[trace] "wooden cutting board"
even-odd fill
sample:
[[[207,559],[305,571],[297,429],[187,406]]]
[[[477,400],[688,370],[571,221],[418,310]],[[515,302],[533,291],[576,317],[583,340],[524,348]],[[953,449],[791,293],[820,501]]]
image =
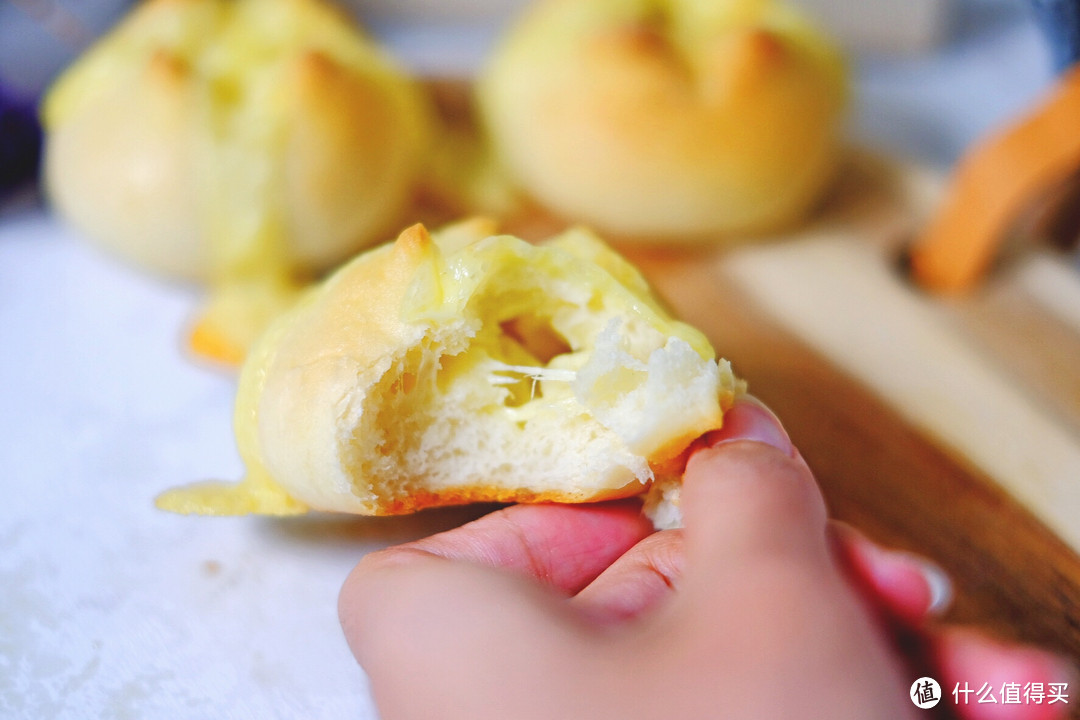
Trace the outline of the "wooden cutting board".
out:
[[[931,297],[911,284],[904,273],[902,251],[932,210],[944,186],[941,178],[922,169],[864,153],[852,153],[836,191],[821,212],[805,227],[735,247],[662,249],[623,244],[618,248],[637,264],[679,316],[703,330],[759,397],[776,410],[821,483],[834,516],[855,525],[883,543],[928,555],[944,567],[956,582],[957,598],[948,619],[985,626],[999,635],[1050,646],[1080,659],[1080,376],[1080,272],[1049,250],[1030,250],[997,271],[980,290],[964,298]],[[533,220],[519,229],[536,237],[558,224]]]
[[[763,244],[727,251],[630,253],[681,316],[701,328],[749,382],[751,391],[775,409],[821,482],[834,515],[861,528],[880,541],[925,554],[940,563],[955,580],[958,592],[951,619],[987,625],[1001,635],[1051,646],[1080,658],[1080,361],[1080,273],[1047,252],[1032,252],[996,273],[980,291],[961,299],[930,298],[906,281],[899,251],[918,227],[942,185],[919,170],[863,157],[855,159],[830,207],[809,227]]]
[[[931,297],[911,284],[903,271],[903,250],[936,207],[946,186],[941,175],[867,152],[852,152],[828,201],[809,223],[790,231],[733,246],[682,248],[614,244],[641,269],[678,315],[703,330],[755,393],[778,413],[822,485],[834,517],[853,524],[880,542],[926,555],[949,571],[958,592],[948,620],[979,625],[1005,638],[1030,641],[1080,658],[1080,271],[1065,257],[1030,247],[995,272],[979,290],[964,298]],[[472,121],[465,84],[432,83],[433,95],[450,125],[468,133]],[[535,209],[508,219],[506,230],[527,238],[542,239],[566,224]]]

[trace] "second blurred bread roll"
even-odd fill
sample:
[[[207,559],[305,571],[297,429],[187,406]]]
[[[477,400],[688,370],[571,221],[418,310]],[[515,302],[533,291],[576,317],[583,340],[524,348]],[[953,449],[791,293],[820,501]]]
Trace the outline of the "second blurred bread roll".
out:
[[[820,199],[834,172],[846,83],[842,59],[828,41],[786,5],[767,0],[542,0],[514,27],[487,63],[479,88],[480,108],[495,150],[522,188],[544,205],[562,215],[627,239],[715,240],[724,235],[771,230],[799,220]]]
[[[390,235],[405,220],[428,141],[429,123],[425,97],[414,83],[342,14],[319,0],[153,0],[141,5],[61,76],[46,99],[43,110],[46,132],[45,180],[52,205],[89,239],[138,265],[168,276],[211,283],[214,293],[194,332],[192,344],[200,353],[236,362],[270,318],[289,305],[301,280]]]

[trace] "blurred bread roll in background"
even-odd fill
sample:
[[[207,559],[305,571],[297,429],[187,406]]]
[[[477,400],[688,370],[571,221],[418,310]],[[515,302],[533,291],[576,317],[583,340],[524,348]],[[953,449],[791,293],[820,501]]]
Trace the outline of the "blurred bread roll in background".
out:
[[[830,41],[788,5],[770,0],[541,0],[530,8],[496,48],[482,73],[478,89],[481,114],[498,158],[525,192],[559,215],[624,239],[718,240],[735,234],[764,232],[798,222],[821,200],[835,172],[847,83],[843,60]]]
[[[210,283],[213,292],[192,333],[191,345],[199,354],[237,363],[269,321],[291,303],[306,278],[389,236],[404,223],[430,133],[427,100],[419,88],[339,11],[317,0],[152,0],[139,6],[60,77],[44,101],[46,187],[53,206],[89,239],[140,266],[173,277]]]
[[[158,507],[179,512],[292,514],[314,509],[373,515],[401,514],[432,506],[491,501],[581,502],[641,494],[653,484],[680,475],[682,454],[698,436],[717,427],[742,386],[699,331],[672,318],[656,300],[639,271],[590,233],[573,229],[537,245],[494,233],[491,223],[472,220],[430,236],[419,224],[403,232],[396,242],[362,254],[336,272],[272,325],[245,362],[237,396],[235,430],[248,475],[241,484],[208,483],[172,490],[159,497]]]
[[[47,188],[54,206],[89,238],[147,268],[175,277],[206,281],[254,242],[304,270],[325,268],[392,231],[409,199],[426,132],[421,95],[406,76],[340,13],[317,0],[152,0],[141,5],[61,76],[45,99]]]

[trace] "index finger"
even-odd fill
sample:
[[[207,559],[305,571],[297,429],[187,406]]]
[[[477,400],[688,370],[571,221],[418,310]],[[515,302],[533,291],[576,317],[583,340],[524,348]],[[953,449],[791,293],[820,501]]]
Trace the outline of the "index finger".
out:
[[[410,543],[380,551],[366,559],[364,565],[405,563],[418,556],[434,556],[515,571],[569,594],[575,594],[639,541],[653,532],[652,524],[642,515],[639,500],[625,500],[595,504],[567,505],[554,504],[514,505],[492,513],[460,527]]]

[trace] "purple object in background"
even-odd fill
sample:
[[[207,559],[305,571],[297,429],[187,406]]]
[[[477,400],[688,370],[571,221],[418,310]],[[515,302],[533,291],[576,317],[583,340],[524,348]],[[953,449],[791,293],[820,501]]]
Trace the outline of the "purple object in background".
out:
[[[115,23],[127,9],[132,0],[0,0],[0,202],[11,199],[16,190],[29,185],[38,174],[42,149],[42,131],[37,114],[37,103],[55,77],[97,37]]]
[[[35,178],[39,169],[42,145],[42,132],[37,116],[35,103],[21,99],[0,83],[0,201],[12,191]]]
[[[1036,19],[1049,42],[1056,69],[1060,72],[1080,61],[1080,0],[1031,0]]]

